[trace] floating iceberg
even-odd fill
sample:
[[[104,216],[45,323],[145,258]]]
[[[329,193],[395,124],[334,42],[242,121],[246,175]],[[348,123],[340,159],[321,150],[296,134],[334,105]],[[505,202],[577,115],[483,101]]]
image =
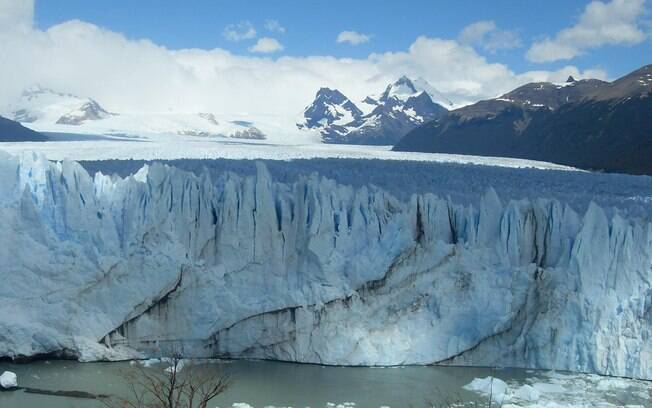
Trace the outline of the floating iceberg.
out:
[[[491,188],[474,204],[426,193],[402,200],[375,186],[350,187],[314,174],[290,183],[275,182],[262,164],[254,176],[195,174],[155,163],[133,177],[91,176],[75,161],[51,162],[39,155],[0,156],[0,217],[5,231],[0,235],[0,356],[16,357],[58,353],[86,360],[157,357],[181,348],[188,357],[259,358],[312,363],[358,365],[447,364],[511,366],[559,369],[652,379],[652,226],[649,220],[591,204],[583,214],[561,201],[544,197],[505,201]]]
[[[525,401],[536,401],[540,398],[541,394],[537,389],[530,385],[524,384],[514,391],[513,397],[520,400]]]
[[[486,396],[490,397],[492,402],[497,403],[500,407],[507,399],[508,401],[510,397],[508,384],[496,377],[489,376],[484,378],[476,378],[470,383],[462,388],[479,393]]]
[[[13,388],[18,386],[17,380],[17,376],[15,373],[8,371],[4,371],[0,376],[0,387],[4,388],[5,389]]]

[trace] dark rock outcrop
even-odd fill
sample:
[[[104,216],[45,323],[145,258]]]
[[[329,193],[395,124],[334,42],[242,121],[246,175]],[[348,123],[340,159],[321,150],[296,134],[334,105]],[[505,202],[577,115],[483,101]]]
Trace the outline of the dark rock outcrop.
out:
[[[0,116],[0,142],[15,142],[38,141],[44,141],[48,140],[46,136],[23,126],[19,123]]]

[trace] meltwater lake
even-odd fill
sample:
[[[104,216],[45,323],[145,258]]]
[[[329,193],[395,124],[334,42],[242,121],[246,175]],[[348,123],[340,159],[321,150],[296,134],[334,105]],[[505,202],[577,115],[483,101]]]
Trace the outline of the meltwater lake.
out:
[[[462,401],[464,403],[450,406],[487,406],[487,399],[481,393],[463,388],[477,378],[484,378],[492,374],[509,385],[502,401],[495,402],[492,406],[531,407],[652,407],[652,382],[559,372],[507,369],[417,366],[384,368],[338,367],[259,361],[212,361],[204,363],[217,373],[229,373],[234,384],[225,393],[212,400],[209,406],[245,408],[252,407],[324,407],[339,408],[366,407],[438,407]],[[18,375],[19,386],[51,391],[78,391],[95,394],[126,395],[128,385],[120,374],[141,362],[107,363],[80,363],[72,361],[41,361],[27,364],[0,363],[0,372],[10,370]],[[0,393],[0,408],[95,408],[104,406],[98,400],[34,394],[20,390]],[[524,399],[519,389],[526,384],[536,391]],[[154,364],[147,369],[163,370],[167,365]]]

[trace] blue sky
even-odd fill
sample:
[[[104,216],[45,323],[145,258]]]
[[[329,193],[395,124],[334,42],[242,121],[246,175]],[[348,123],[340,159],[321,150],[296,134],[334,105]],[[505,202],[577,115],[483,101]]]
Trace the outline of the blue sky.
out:
[[[402,75],[423,79],[457,107],[498,96],[526,83],[540,81],[563,82],[568,77],[614,79],[652,61],[652,40],[649,8],[652,0],[552,0],[436,1],[418,0],[397,2],[362,0],[301,1],[163,0],[0,0],[0,41],[3,57],[12,64],[0,64],[0,106],[12,102],[29,86],[38,85],[95,99],[114,111],[215,112],[229,114],[293,116],[312,102],[318,89],[325,86],[338,89],[355,102],[377,93]]]
[[[636,44],[606,45],[589,50],[569,60],[540,63],[529,62],[524,55],[534,41],[553,36],[562,29],[574,26],[589,1],[577,0],[527,1],[509,0],[487,1],[436,1],[420,0],[400,2],[364,1],[317,1],[143,0],[95,0],[63,0],[51,1],[37,0],[35,16],[36,26],[42,29],[73,19],[83,20],[123,34],[132,39],[146,38],[172,49],[189,48],[213,49],[222,48],[238,54],[246,54],[256,39],[230,41],[223,35],[226,27],[242,22],[250,22],[257,32],[257,37],[273,37],[283,45],[283,50],[275,54],[296,56],[325,55],[362,58],[374,53],[405,50],[420,36],[448,39],[455,39],[466,26],[478,21],[493,21],[498,28],[514,33],[520,41],[520,47],[492,52],[477,50],[490,62],[501,62],[517,72],[531,70],[556,70],[570,63],[582,69],[598,68],[607,72],[610,77],[616,77],[651,62],[652,42],[649,38]],[[356,46],[336,42],[337,35],[345,29],[371,35],[371,41]],[[284,33],[270,32],[264,28],[266,20],[275,20],[285,29]],[[648,30],[647,15],[640,18],[642,29]]]

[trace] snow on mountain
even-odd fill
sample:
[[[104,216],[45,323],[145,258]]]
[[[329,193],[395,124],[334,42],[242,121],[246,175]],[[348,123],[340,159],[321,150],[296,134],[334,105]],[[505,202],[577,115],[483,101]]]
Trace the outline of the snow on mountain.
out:
[[[304,110],[303,121],[297,124],[299,129],[308,129],[320,132],[323,141],[329,143],[371,144],[378,145],[393,145],[404,135],[415,127],[439,117],[448,111],[440,104],[433,102],[433,95],[448,106],[453,105],[424,80],[412,81],[404,76],[386,87],[384,92],[377,96],[367,96],[360,104],[362,110],[339,91],[323,88],[318,91],[314,102]]]
[[[76,109],[62,116],[57,120],[57,124],[71,125],[78,126],[89,120],[100,120],[112,115],[106,111],[95,101],[91,100],[84,103]]]
[[[536,109],[543,108],[551,110],[555,110],[564,105],[570,103],[576,103],[588,98],[592,93],[602,90],[608,86],[608,82],[595,79],[587,79],[578,81],[571,77],[566,82],[562,83],[539,82],[526,84],[515,89],[495,99],[495,100],[507,102],[514,104],[526,109]],[[473,105],[463,108],[459,110],[472,109]]]
[[[432,100],[434,102],[444,107],[449,110],[455,107],[454,103],[441,92],[434,87],[423,78],[420,77],[412,81],[414,86],[418,92],[423,91],[427,93]]]
[[[71,94],[61,93],[38,85],[24,90],[19,100],[5,108],[10,118],[22,123],[28,123],[41,122],[80,126],[87,121],[101,120],[112,115],[101,107],[97,102],[89,98],[82,98]]]
[[[396,81],[388,86],[383,93],[378,96],[365,98],[366,103],[373,103],[375,101],[387,102],[391,97],[404,102],[411,98],[419,96],[424,91],[432,101],[448,109],[454,107],[453,103],[440,92],[432,86],[423,78],[419,78],[412,80],[405,76],[402,76]]]
[[[596,89],[591,96],[593,99],[601,101],[608,100],[613,100],[642,99],[649,97],[652,92],[652,64],[642,67],[610,83],[603,89]]]
[[[249,139],[263,140],[267,139],[282,143],[312,143],[321,141],[329,143],[393,145],[408,131],[445,113],[445,109],[433,99],[448,107],[452,104],[422,78],[414,81],[402,76],[376,97],[368,97],[357,105],[337,90],[326,88],[319,89],[313,103],[305,109],[301,118],[237,115],[226,115],[209,112],[141,112],[107,111],[95,100],[38,86],[26,89],[18,100],[2,109],[4,115],[26,125],[36,131],[60,133],[71,133],[141,137],[164,134],[197,137]]]
[[[141,113],[123,112],[119,114],[107,112],[96,100],[59,92],[37,86],[24,91],[19,100],[4,109],[9,116],[35,130],[50,132],[142,136],[154,134],[174,134],[183,136],[216,137],[263,140],[268,137],[258,123],[238,117],[224,117],[209,113]],[[275,126],[272,122],[270,129],[275,130]]]
[[[261,140],[266,139],[266,134],[256,127],[253,122],[241,120],[209,113],[124,113],[117,117],[86,127],[85,131],[95,134],[106,134],[117,135],[124,134],[138,136],[165,134],[183,136],[192,136],[206,138],[234,138],[257,139]]]
[[[298,129],[318,129],[325,141],[334,141],[350,132],[351,127],[360,120],[363,114],[361,110],[351,101],[339,91],[327,88],[321,88],[317,93],[314,102],[304,110],[304,114],[305,122],[297,125]]]
[[[181,346],[187,355],[240,358],[257,358],[328,364],[373,365],[440,363],[561,369],[652,379],[652,224],[648,218],[630,217],[626,211],[591,204],[581,212],[568,203],[548,198],[537,182],[526,183],[520,200],[503,199],[492,188],[481,194],[462,168],[438,175],[459,179],[451,184],[473,196],[473,201],[447,199],[445,189],[401,200],[379,188],[364,185],[356,188],[314,175],[286,183],[276,182],[261,164],[255,176],[195,174],[159,164],[143,167],[136,175],[125,178],[88,174],[77,162],[48,162],[45,157],[28,154],[21,157],[3,156],[0,162],[0,219],[8,234],[0,234],[0,357],[32,356],[44,353],[60,353],[88,360],[133,356],[132,348],[145,355],[159,355]],[[556,188],[564,188],[565,172],[540,172]],[[580,184],[572,194],[590,201],[597,192]],[[621,184],[601,184],[600,191],[619,191]]]

